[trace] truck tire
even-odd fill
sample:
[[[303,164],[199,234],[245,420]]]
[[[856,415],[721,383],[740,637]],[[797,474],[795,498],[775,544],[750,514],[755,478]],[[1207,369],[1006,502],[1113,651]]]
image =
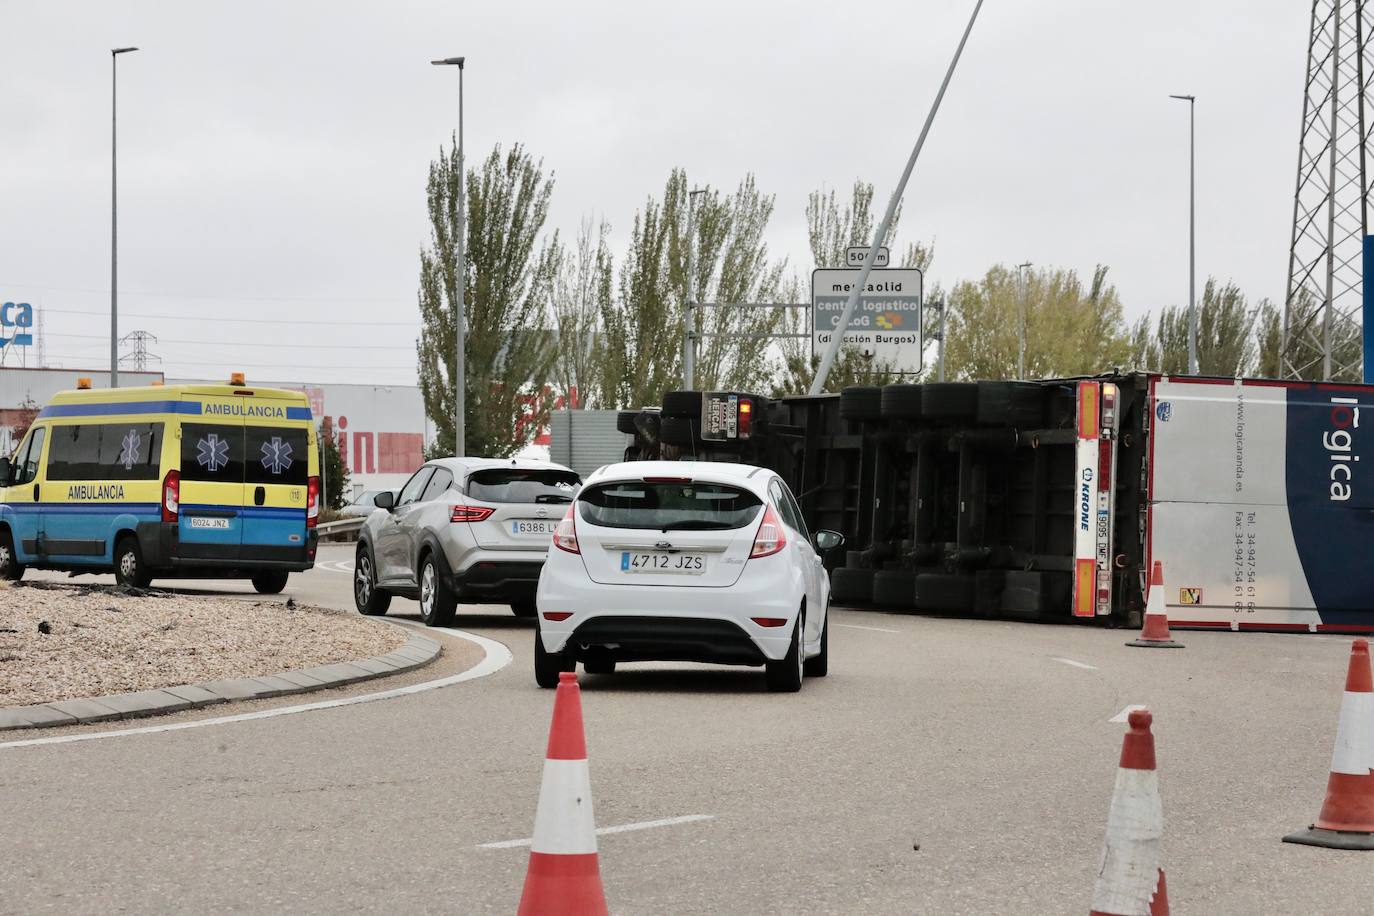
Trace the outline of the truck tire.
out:
[[[973,611],[975,616],[983,618],[996,618],[1000,611],[1001,594],[1004,586],[1005,572],[1000,569],[985,569],[977,571],[974,575],[974,588]]]
[[[848,550],[846,553],[846,559],[845,566],[851,569],[867,569],[871,568],[871,555],[869,551],[865,550]]]
[[[978,398],[978,387],[976,383],[928,383],[922,386],[922,416],[928,419],[943,420],[956,420],[971,419],[977,414]]]
[[[915,592],[916,574],[909,570],[884,570],[876,571],[873,578],[873,603],[880,606],[907,609],[913,609],[915,605]]]
[[[619,432],[631,435],[637,435],[638,431],[636,425],[636,421],[639,416],[640,411],[621,411],[617,413],[616,427]]]
[[[882,388],[881,403],[881,412],[884,417],[895,419],[916,419],[922,416],[922,386],[918,384],[891,384]]]
[[[830,576],[832,604],[846,606],[871,603],[873,599],[873,584],[876,571],[870,569],[848,568],[841,567],[831,571]]]
[[[916,606],[923,611],[936,611],[969,613],[973,610],[974,598],[974,578],[968,575],[937,573],[927,573],[916,576],[915,587]]]
[[[661,421],[660,432],[660,441],[665,444],[686,448],[694,448],[700,441],[700,420],[674,416],[664,416]]]
[[[1025,619],[1050,619],[1066,616],[1069,610],[1071,579],[1068,573],[1016,570],[1007,572],[1000,604],[1002,612],[1007,616]]]
[[[661,415],[665,418],[669,417],[692,418],[699,422],[703,407],[703,396],[701,391],[669,391],[663,396]]]
[[[841,391],[839,403],[839,414],[842,419],[863,421],[881,418],[881,402],[882,388],[875,386],[851,386]]]
[[[977,421],[981,424],[1010,426],[1021,429],[1038,428],[1044,423],[1044,387],[1033,383],[1017,382],[982,381],[977,383]]]

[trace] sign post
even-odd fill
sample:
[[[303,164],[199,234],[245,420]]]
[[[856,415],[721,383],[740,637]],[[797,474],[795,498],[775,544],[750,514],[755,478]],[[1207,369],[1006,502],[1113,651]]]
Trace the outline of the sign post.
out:
[[[923,369],[922,306],[923,274],[918,268],[878,270],[869,274],[846,328],[842,330],[843,343],[857,348],[863,353],[891,366],[895,372],[916,373]],[[822,352],[832,341],[862,272],[845,269],[817,269],[812,273],[813,352]]]

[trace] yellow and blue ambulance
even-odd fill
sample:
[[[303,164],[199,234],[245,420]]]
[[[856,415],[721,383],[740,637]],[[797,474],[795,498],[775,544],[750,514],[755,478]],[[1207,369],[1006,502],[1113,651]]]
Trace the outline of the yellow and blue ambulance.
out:
[[[237,372],[228,384],[194,384],[93,390],[83,378],[80,389],[59,393],[43,407],[12,458],[0,460],[0,578],[18,579],[27,567],[86,573],[113,572],[120,583],[145,588],[154,577],[198,578],[249,577],[260,593],[276,593],[286,586],[288,573],[312,568],[321,495],[316,436],[306,395],[296,391],[248,387]]]

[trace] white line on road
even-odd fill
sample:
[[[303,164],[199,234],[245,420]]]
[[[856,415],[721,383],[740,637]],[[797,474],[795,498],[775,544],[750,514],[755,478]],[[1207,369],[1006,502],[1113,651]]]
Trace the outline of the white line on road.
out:
[[[628,832],[702,821],[713,819],[715,815],[706,815],[696,814],[635,823],[604,828],[600,828],[595,831],[597,835],[605,835]],[[529,846],[532,842],[531,838],[512,840],[481,844],[476,848],[489,849],[503,849]]]
[[[1147,709],[1147,706],[1138,704],[1127,705],[1121,712],[1106,721],[1110,723],[1125,724],[1128,720],[1129,714],[1134,711]]]
[[[899,634],[901,631],[893,629],[889,629],[849,624],[843,624],[837,623],[836,626],[840,627],[877,632],[893,634]]]
[[[1088,664],[1071,659],[1060,657],[1051,657],[1051,660],[1075,667],[1087,670],[1098,670],[1096,666]]]
[[[0,743],[0,749],[69,743],[144,734],[150,734],[277,717],[311,711],[336,708],[419,693],[490,675],[507,666],[514,659],[509,648],[497,641],[453,628],[437,628],[474,643],[484,650],[484,658],[473,667],[456,675],[369,694],[219,717],[112,731],[57,736]]]

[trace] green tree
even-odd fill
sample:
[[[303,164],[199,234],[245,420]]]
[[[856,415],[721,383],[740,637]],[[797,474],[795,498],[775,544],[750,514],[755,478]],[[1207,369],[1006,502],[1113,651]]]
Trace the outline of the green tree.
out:
[[[348,502],[350,485],[350,474],[342,458],[331,424],[327,419],[322,425],[318,438],[319,451],[318,458],[324,480],[324,508],[338,510]]]
[[[1203,375],[1240,377],[1255,373],[1258,359],[1254,328],[1262,310],[1247,308],[1245,296],[1234,283],[1219,284],[1214,278],[1208,278],[1198,308],[1198,327],[1197,348],[1199,372]],[[1154,331],[1150,331],[1150,316],[1144,316],[1132,329],[1132,350],[1135,367],[1172,374],[1186,374],[1188,370],[1188,309],[1184,307],[1167,307],[1161,310]]]
[[[540,396],[550,377],[555,359],[555,341],[543,326],[558,264],[558,237],[540,240],[553,188],[553,177],[545,178],[541,165],[517,143],[505,154],[497,145],[478,170],[469,170],[467,189],[467,276],[458,277],[457,262],[459,165],[456,150],[442,151],[429,170],[427,198],[431,229],[430,246],[421,251],[419,302],[423,330],[417,344],[419,381],[427,412],[437,431],[433,454],[453,454],[455,442],[454,418],[455,390],[454,317],[460,281],[465,291],[467,326],[465,424],[467,454],[504,458],[524,446],[547,417],[547,399]]]
[[[685,170],[673,169],[660,199],[650,199],[634,219],[629,247],[619,269],[617,296],[603,300],[601,312],[602,356],[599,362],[598,395],[603,406],[635,406],[658,403],[663,393],[681,383],[689,240],[689,183]],[[771,263],[763,236],[774,207],[773,197],[760,193],[749,174],[731,195],[707,187],[695,203],[694,299],[698,302],[756,303],[775,300],[784,265]],[[694,384],[700,388],[751,389],[766,382],[768,339],[759,336],[776,328],[780,320],[777,312],[739,308],[699,308],[698,332],[702,333]]]
[[[608,243],[610,227],[604,220],[594,229],[590,220],[583,220],[573,249],[558,251],[558,265],[552,300],[552,324],[558,340],[554,375],[562,394],[568,395],[567,406],[572,409],[597,406],[604,401],[599,392],[598,365],[604,357],[604,343],[600,334],[600,316],[610,306],[612,291],[612,258]]]
[[[1059,377],[1098,372],[1127,364],[1131,355],[1131,336],[1125,328],[1121,302],[1114,288],[1106,282],[1107,268],[1099,265],[1087,290],[1075,271],[1058,268],[1028,272],[1023,283],[1016,269],[997,264],[980,281],[961,281],[950,293],[946,356],[948,377],[968,379],[1007,379],[1016,377],[1023,305],[1026,334],[1026,373],[1029,378]]]

